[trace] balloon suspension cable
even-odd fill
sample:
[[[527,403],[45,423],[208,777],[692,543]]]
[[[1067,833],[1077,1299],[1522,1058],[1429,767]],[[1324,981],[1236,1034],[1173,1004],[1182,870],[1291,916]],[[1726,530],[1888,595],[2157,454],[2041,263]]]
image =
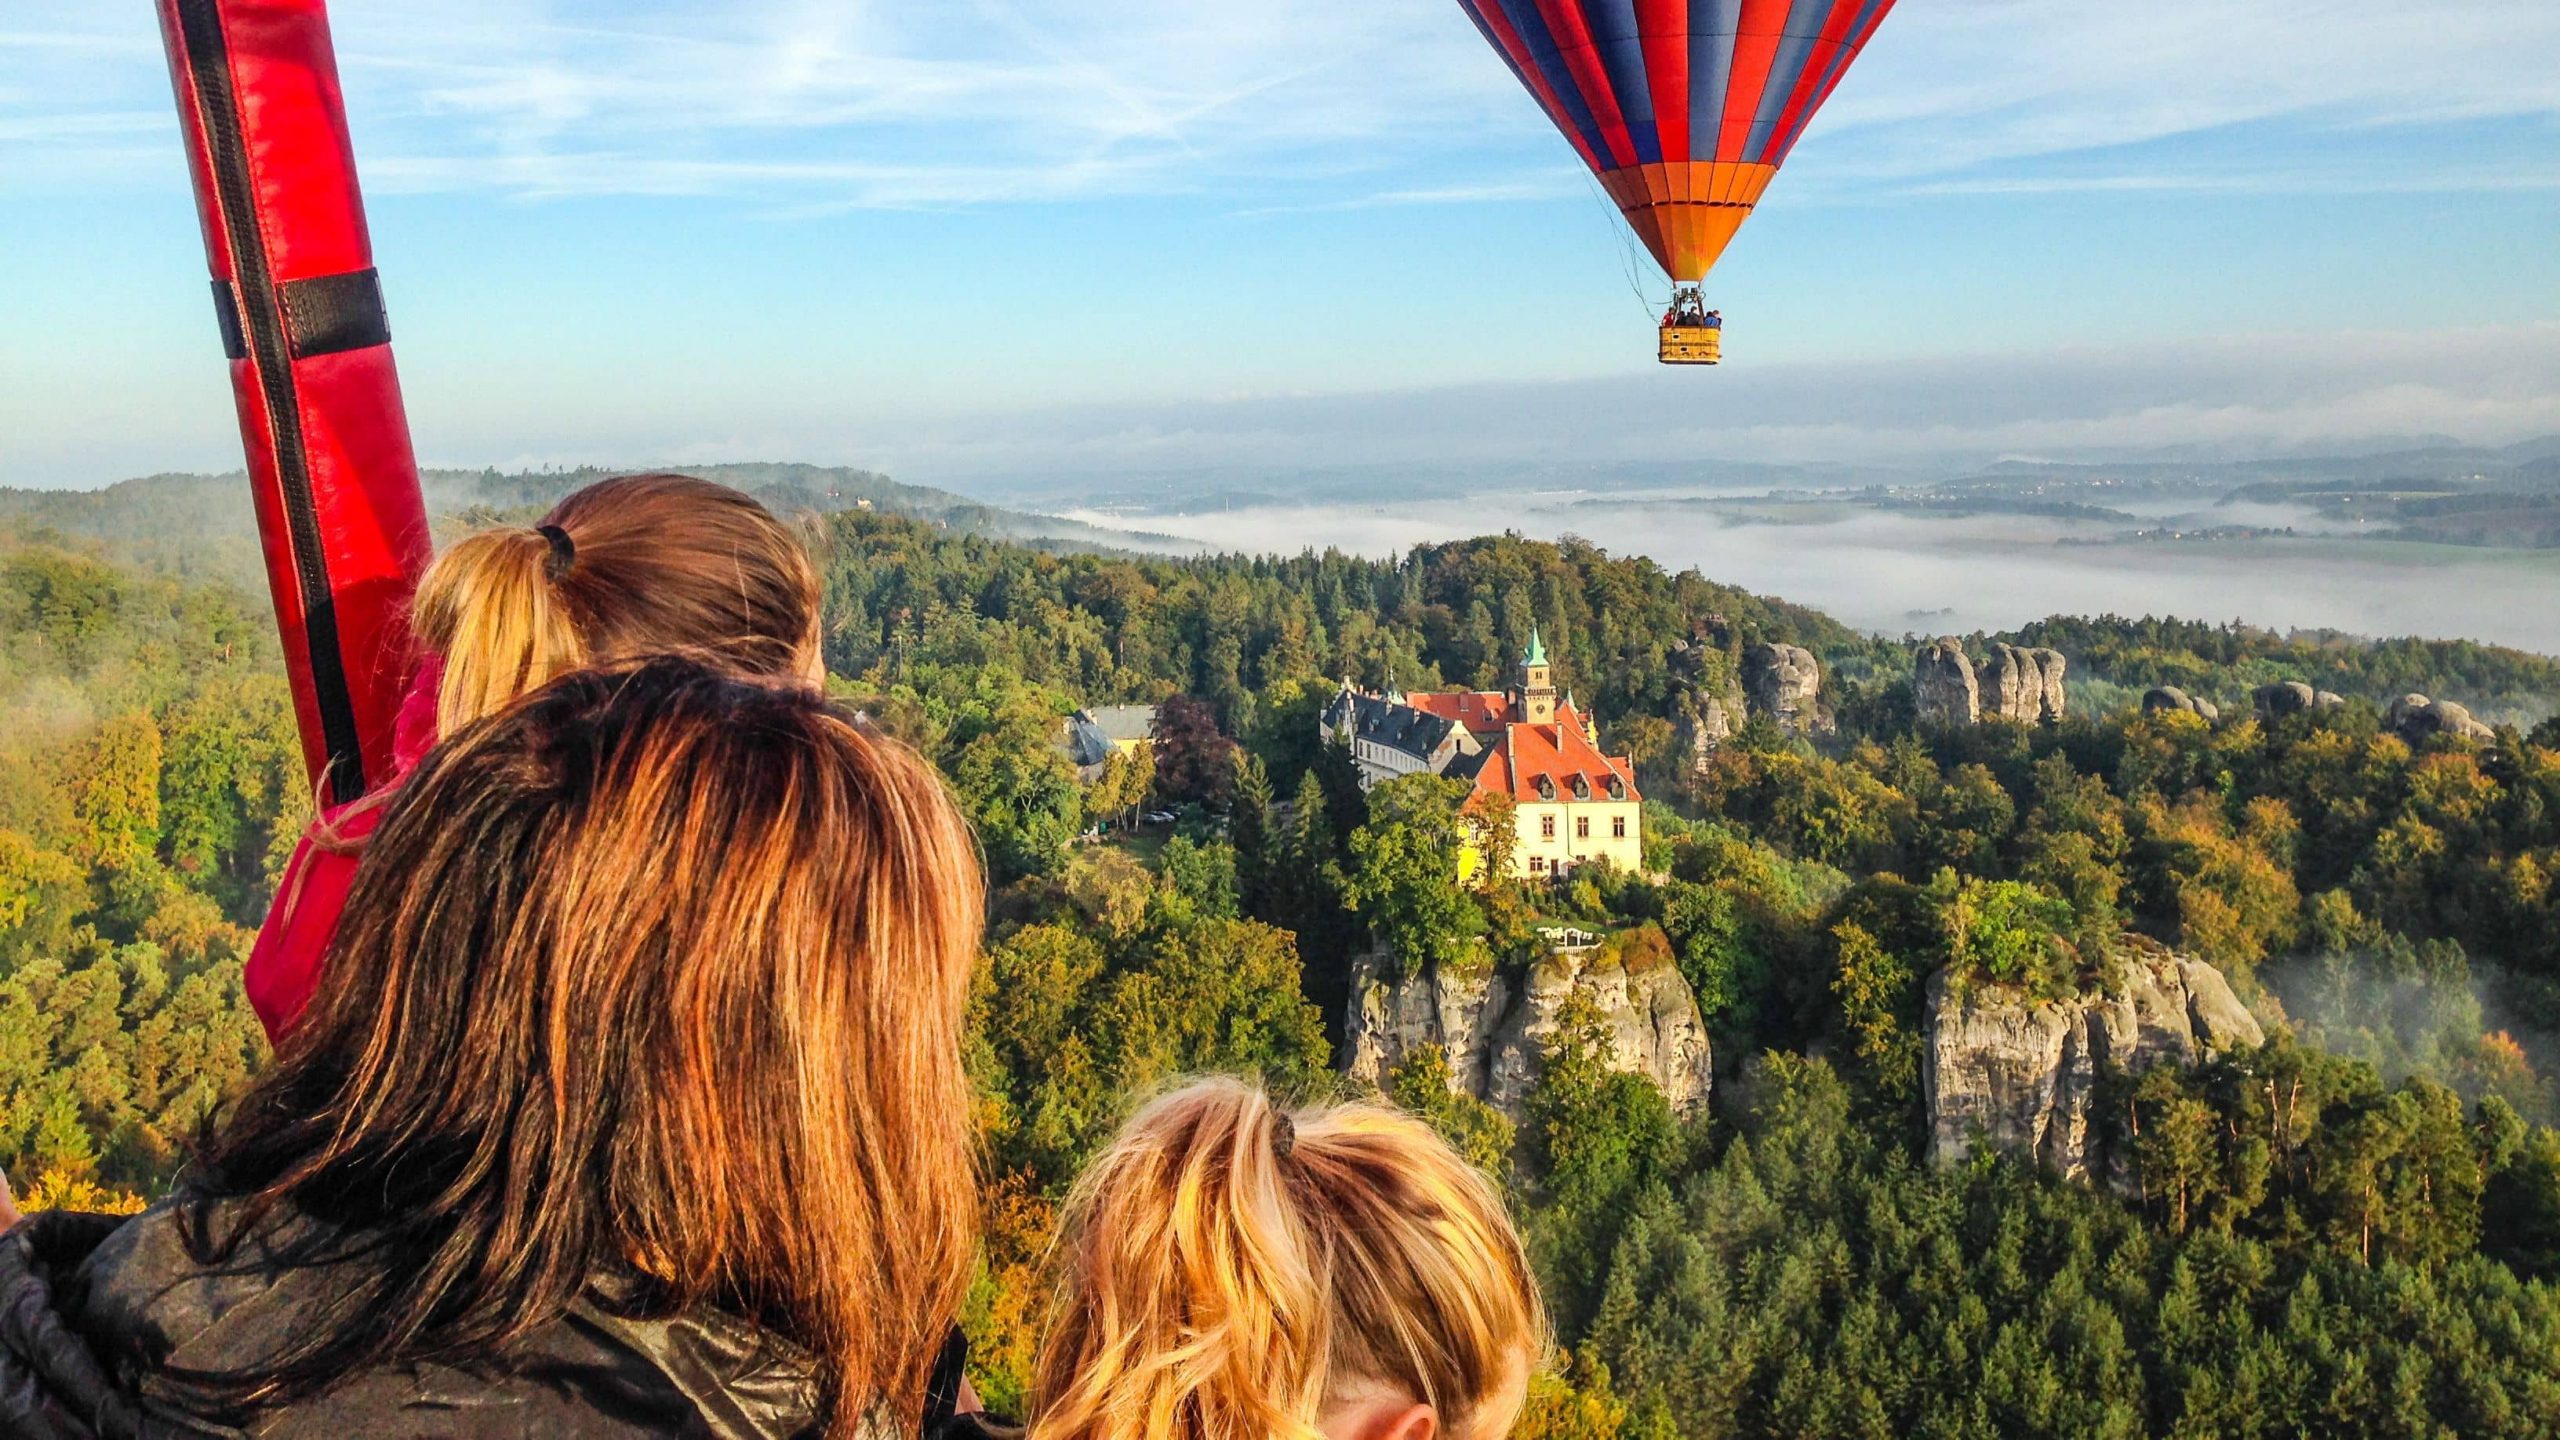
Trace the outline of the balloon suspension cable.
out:
[[[1643,313],[1650,319],[1654,314],[1651,299],[1644,287],[1642,279],[1642,262],[1635,239],[1626,229],[1624,218],[1594,177],[1586,174],[1586,184],[1604,216],[1604,228],[1620,246],[1623,272],[1631,292]]]

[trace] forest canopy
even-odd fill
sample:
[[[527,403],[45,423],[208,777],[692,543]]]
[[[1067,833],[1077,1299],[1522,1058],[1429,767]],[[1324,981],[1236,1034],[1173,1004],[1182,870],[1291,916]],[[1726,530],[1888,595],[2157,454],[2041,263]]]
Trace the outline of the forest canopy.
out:
[[[1590,929],[1616,964],[1676,970],[1714,1042],[1715,1105],[1690,1116],[1616,1061],[1599,1017],[1569,1008],[1513,1114],[1454,1084],[1448,1055],[1420,1050],[1378,1081],[1500,1178],[1524,1215],[1564,1332],[1524,1435],[2560,1433],[2560,1112],[2548,1077],[2560,1054],[2560,662],[2460,641],[2362,641],[2165,620],[2051,619],[2001,638],[2070,657],[2073,707],[2057,725],[1915,726],[1909,643],[1858,634],[1816,612],[1583,544],[1487,535],[1376,560],[1340,555],[1158,559],[997,540],[954,525],[856,508],[813,518],[835,692],[936,762],[978,827],[997,884],[968,1043],[988,1170],[985,1261],[967,1313],[981,1389],[1001,1408],[1021,1400],[1041,1256],[1067,1183],[1137,1096],[1189,1071],[1242,1070],[1309,1098],[1353,1092],[1341,1051],[1360,983],[1435,970],[1520,977],[1541,955],[1540,925]],[[132,1204],[172,1183],[191,1135],[266,1057],[239,965],[310,803],[268,614],[217,570],[116,559],[92,540],[26,523],[0,536],[0,1165],[41,1203]],[[1950,1169],[1928,1163],[1923,1075],[1930,977],[2041,1001],[2091,994],[2153,945],[2213,966],[2269,1025],[2266,1045],[2153,1070],[2107,1099],[2114,1172],[2076,1185],[1985,1147]],[[1536,630],[1565,689],[1643,781],[1645,866],[1532,883],[1473,879],[1453,859],[1471,824],[1463,789],[1426,776],[1369,790],[1316,717],[1340,685],[1418,690],[1501,685]],[[1822,661],[1823,734],[1750,719],[1714,745],[1693,744],[1704,701],[1730,696],[1749,646],[1800,645]],[[1156,705],[1153,746],[1081,774],[1061,742],[1068,714],[1109,702]],[[2383,707],[2407,691],[2464,699],[2507,723],[2490,742],[2396,734]],[[2262,718],[2250,691],[2286,679],[2341,693],[2340,708]],[[2222,700],[2219,723],[2130,703],[2162,683]]]

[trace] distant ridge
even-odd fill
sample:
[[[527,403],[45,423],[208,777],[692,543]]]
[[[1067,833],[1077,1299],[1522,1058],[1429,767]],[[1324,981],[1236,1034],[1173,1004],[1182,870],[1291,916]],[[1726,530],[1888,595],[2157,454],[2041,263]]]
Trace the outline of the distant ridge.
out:
[[[517,471],[428,468],[421,474],[428,507],[441,531],[462,523],[514,517],[543,509],[583,485],[611,475],[669,469],[729,484],[754,495],[779,513],[823,513],[869,508],[934,523],[954,531],[1053,548],[1195,552],[1203,547],[1178,537],[1107,528],[1071,519],[990,505],[949,491],[906,484],[857,468],[774,462],[709,465],[646,465]],[[244,472],[174,472],[131,478],[95,490],[0,489],[0,519],[23,536],[48,531],[109,546],[128,562],[185,577],[224,577],[254,591],[264,584]]]

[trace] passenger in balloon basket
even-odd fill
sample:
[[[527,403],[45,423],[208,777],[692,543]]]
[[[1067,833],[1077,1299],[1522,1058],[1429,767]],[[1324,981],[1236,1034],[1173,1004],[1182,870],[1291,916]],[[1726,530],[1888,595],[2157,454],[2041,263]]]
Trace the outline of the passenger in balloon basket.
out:
[[[819,644],[819,581],[801,538],[749,495],[699,478],[662,474],[610,478],[563,498],[537,525],[486,529],[457,541],[431,564],[413,600],[411,628],[423,652],[394,737],[394,763],[403,775],[441,738],[461,732],[554,677],[582,666],[680,650],[705,655],[745,673],[819,686],[824,673]],[[397,773],[385,789],[322,815],[294,851],[246,965],[247,994],[271,1041],[282,1043],[312,998],[361,854],[389,794],[402,782]]]
[[[755,681],[715,662],[666,657],[567,675],[436,746],[383,803],[339,922],[333,968],[263,1074],[211,1124],[174,1193],[134,1217],[41,1212],[0,1236],[0,1434],[15,1440],[345,1440],[353,1435],[691,1437],[720,1440],[947,1434],[960,1393],[956,1320],[971,1278],[979,1210],[961,1032],[983,921],[983,881],[969,828],[929,763],[794,681]]]

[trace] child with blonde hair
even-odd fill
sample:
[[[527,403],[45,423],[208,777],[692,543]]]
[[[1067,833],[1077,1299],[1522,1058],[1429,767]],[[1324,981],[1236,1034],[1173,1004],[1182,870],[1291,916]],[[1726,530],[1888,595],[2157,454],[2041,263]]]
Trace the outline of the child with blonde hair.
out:
[[[1035,1366],[1029,1440],[1492,1440],[1511,1430],[1547,1341],[1546,1318],[1524,1250],[1496,1189],[1422,1122],[1395,1110],[1359,1104],[1288,1111],[1250,1083],[1219,1079],[1194,1082],[1145,1106],[1075,1186],[1054,1258],[1048,1329]]]

